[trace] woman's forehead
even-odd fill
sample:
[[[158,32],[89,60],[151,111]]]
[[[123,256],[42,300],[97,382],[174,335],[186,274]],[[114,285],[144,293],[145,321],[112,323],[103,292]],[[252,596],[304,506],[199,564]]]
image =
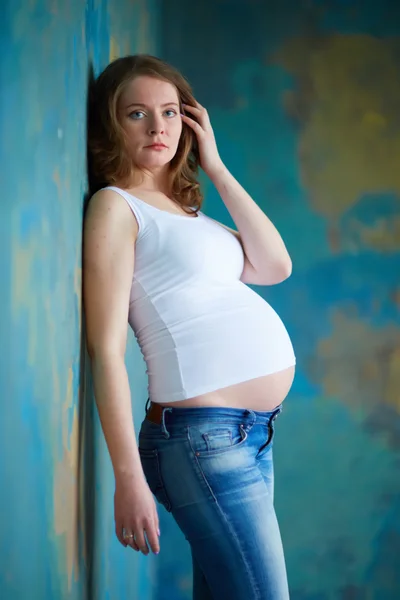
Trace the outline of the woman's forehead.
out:
[[[177,102],[178,96],[177,90],[172,83],[162,80],[147,76],[140,76],[129,82],[121,94],[121,102],[126,103],[126,102],[135,103],[146,105]]]

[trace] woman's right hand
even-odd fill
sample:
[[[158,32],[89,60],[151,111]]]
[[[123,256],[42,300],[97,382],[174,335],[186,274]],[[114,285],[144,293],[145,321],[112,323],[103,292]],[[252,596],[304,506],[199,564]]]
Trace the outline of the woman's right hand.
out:
[[[123,478],[116,481],[116,486],[114,498],[114,505],[116,532],[118,539],[124,547],[131,546],[134,550],[139,551],[148,556],[149,549],[145,535],[153,553],[158,554],[160,550],[159,537],[159,519],[155,499],[145,479],[140,483],[129,478]],[[124,539],[124,531],[126,535],[133,534],[134,538]]]

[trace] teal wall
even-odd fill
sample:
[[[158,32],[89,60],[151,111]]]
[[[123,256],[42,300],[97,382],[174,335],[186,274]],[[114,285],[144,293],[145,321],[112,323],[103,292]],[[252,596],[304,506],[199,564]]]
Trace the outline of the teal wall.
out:
[[[151,561],[119,546],[114,534],[112,472],[93,403],[87,362],[82,339],[81,300],[81,245],[83,205],[87,187],[86,162],[86,99],[91,69],[96,74],[115,56],[139,51],[157,53],[159,7],[156,0],[131,1],[127,0],[38,0],[34,1],[10,0],[2,3],[0,31],[0,132],[1,197],[0,204],[0,297],[1,325],[0,398],[1,406],[0,433],[0,599],[5,600],[28,600],[96,599],[151,598]],[[145,377],[131,335],[127,356],[134,398],[136,423],[143,416]]]
[[[171,0],[164,3],[162,56],[183,70],[194,86],[198,100],[208,108],[223,160],[281,230],[293,259],[293,276],[277,288],[257,288],[258,292],[276,308],[290,331],[298,357],[297,377],[279,424],[276,442],[276,504],[286,551],[292,600],[394,600],[400,597],[400,294],[400,115],[400,6],[395,2],[255,0],[244,3],[237,0],[195,3]],[[165,535],[156,600],[190,599],[190,562],[184,539],[164,510],[161,528]],[[206,212],[230,225],[227,212],[212,186],[206,182]]]
[[[83,206],[87,188],[86,161],[86,99],[91,70],[96,74],[115,56],[141,51],[156,53],[180,67],[192,82],[199,100],[208,107],[224,161],[282,231],[294,262],[292,278],[276,288],[256,288],[281,314],[293,338],[298,358],[297,378],[281,419],[276,444],[276,502],[285,544],[292,600],[393,600],[400,597],[400,442],[400,287],[400,172],[397,164],[400,148],[399,10],[389,1],[229,1],[187,3],[176,0],[70,0],[5,1],[0,24],[0,146],[2,194],[0,204],[0,346],[3,351],[0,363],[0,484],[0,598],[6,600],[116,600],[129,597],[144,600],[188,600],[191,592],[190,559],[185,540],[168,514],[160,507],[162,551],[157,558],[140,556],[119,546],[114,536],[112,471],[93,402],[81,314],[81,235]],[[140,426],[146,394],[146,373],[131,334],[127,354],[136,428]],[[204,177],[207,213],[231,225],[231,220],[213,188]]]

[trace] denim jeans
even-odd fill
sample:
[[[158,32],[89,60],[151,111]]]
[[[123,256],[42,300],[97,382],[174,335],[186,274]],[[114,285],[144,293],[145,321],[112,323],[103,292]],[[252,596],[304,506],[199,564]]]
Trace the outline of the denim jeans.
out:
[[[139,451],[144,472],[150,488],[157,500],[171,513],[190,545],[193,565],[193,600],[287,600],[289,596],[284,555],[279,528],[273,504],[274,480],[272,451],[275,419],[283,408],[279,406],[271,412],[264,412],[232,408],[209,407],[189,408],[164,408],[160,425],[144,418],[139,435]]]

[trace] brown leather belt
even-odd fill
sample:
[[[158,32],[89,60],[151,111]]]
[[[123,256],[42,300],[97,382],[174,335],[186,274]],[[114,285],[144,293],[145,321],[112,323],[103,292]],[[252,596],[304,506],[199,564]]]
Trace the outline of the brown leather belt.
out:
[[[152,422],[156,424],[161,424],[162,418],[162,414],[164,407],[159,404],[155,403],[150,403],[149,409],[148,410],[146,414],[146,418]]]

